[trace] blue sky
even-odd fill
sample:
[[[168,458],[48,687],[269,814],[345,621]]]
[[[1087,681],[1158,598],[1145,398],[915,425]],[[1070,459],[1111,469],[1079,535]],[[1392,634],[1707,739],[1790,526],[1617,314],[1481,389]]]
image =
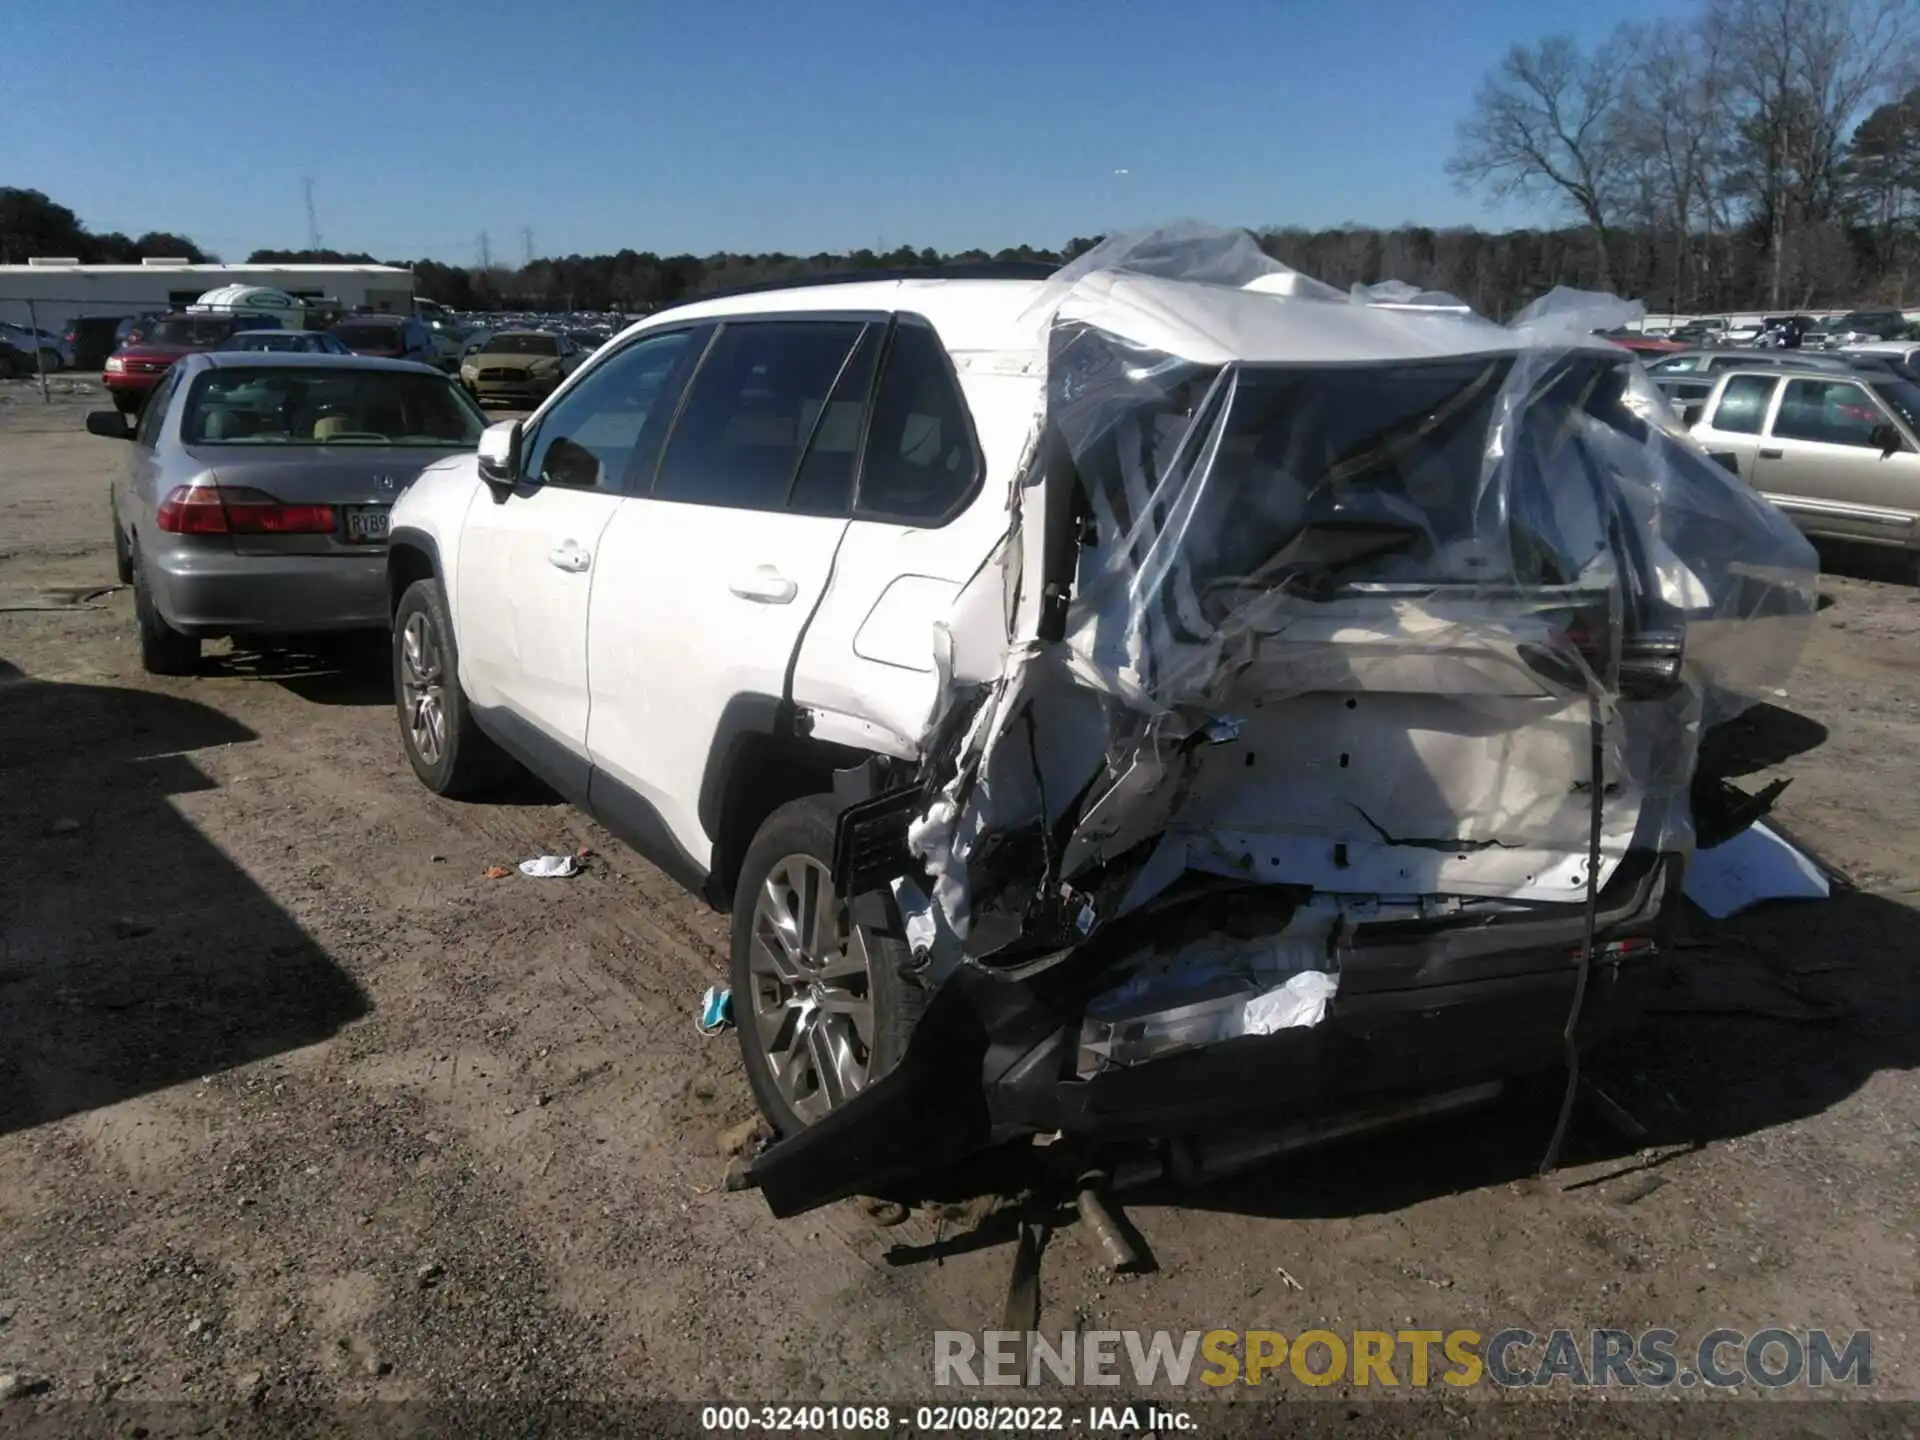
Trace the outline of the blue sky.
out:
[[[323,241],[333,248],[471,264],[484,229],[496,258],[519,263],[528,226],[535,252],[840,250],[854,247],[1056,245],[1075,235],[1181,216],[1231,224],[1520,224],[1536,217],[1524,210],[1494,211],[1456,190],[1441,168],[1478,78],[1512,41],[1561,32],[1595,38],[1618,22],[1680,13],[1683,0],[1235,0],[679,0],[147,0],[138,4],[9,3],[0,52],[0,183],[44,190],[97,230],[176,230],[235,260],[251,249],[306,244],[302,180],[311,176]]]

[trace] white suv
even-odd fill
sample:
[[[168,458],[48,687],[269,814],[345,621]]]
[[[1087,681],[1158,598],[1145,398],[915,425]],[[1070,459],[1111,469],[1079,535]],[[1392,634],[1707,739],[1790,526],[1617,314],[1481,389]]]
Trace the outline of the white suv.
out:
[[[748,1172],[778,1214],[869,1192],[1023,1134],[1085,1142],[1193,1134],[1414,1092],[1425,1109],[1465,1103],[1634,1011],[1698,827],[1688,793],[1698,736],[1789,670],[1815,594],[1813,553],[1788,523],[1690,444],[1630,358],[1571,321],[1535,334],[1456,314],[1405,314],[1326,289],[1228,246],[1197,246],[1185,277],[1097,267],[1067,278],[949,278],[827,283],[712,299],[653,316],[607,345],[528,420],[489,428],[477,454],[431,466],[395,506],[390,536],[396,694],[408,757],[431,790],[475,796],[518,762],[733,916],[731,980],[745,1063],[758,1103],[783,1137]]]

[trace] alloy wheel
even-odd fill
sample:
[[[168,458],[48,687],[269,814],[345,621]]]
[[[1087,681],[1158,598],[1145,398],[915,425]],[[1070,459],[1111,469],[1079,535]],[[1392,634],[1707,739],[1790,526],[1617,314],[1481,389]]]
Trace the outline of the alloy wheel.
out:
[[[401,634],[402,700],[408,739],[422,762],[430,766],[438,763],[446,745],[446,712],[444,690],[444,665],[440,646],[429,616],[422,611],[408,617]]]
[[[871,958],[863,933],[851,923],[845,903],[835,894],[827,866],[808,855],[790,855],[773,865],[756,899],[748,964],[752,985],[748,1018],[779,1093],[802,1124],[811,1124],[866,1086],[870,1075],[874,1029]]]

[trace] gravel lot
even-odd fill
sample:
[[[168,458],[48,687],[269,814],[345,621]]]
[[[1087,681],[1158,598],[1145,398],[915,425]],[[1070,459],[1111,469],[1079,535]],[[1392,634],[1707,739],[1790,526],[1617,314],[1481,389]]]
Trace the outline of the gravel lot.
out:
[[[733,1039],[703,1040],[692,1021],[700,991],[724,977],[722,921],[581,816],[535,792],[493,808],[443,803],[422,791],[402,760],[378,644],[307,654],[211,654],[204,675],[165,682],[139,673],[127,591],[79,599],[113,582],[105,481],[114,446],[82,431],[92,385],[63,379],[51,407],[25,384],[0,384],[0,1371],[54,1399],[298,1400],[541,1397],[809,1400],[929,1395],[931,1330],[997,1325],[1013,1247],[960,1243],[990,1202],[881,1229],[851,1204],[780,1223],[755,1195],[723,1192],[725,1133],[753,1116]],[[1920,1134],[1920,823],[1920,592],[1837,555],[1817,636],[1800,672],[1740,737],[1750,783],[1793,778],[1778,815],[1854,884],[1823,905],[1776,907],[1691,939],[1649,1028],[1599,1061],[1602,1083],[1652,1131],[1637,1147],[1582,1113],[1562,1175],[1531,1183],[1559,1093],[1519,1095],[1492,1113],[1295,1158],[1248,1181],[1133,1206],[1155,1273],[1111,1280],[1079,1228],[1054,1233],[1043,1260],[1045,1328],[1472,1327],[1871,1328],[1877,1392],[1918,1399]],[[572,881],[482,878],[488,867],[585,845],[593,857]]]

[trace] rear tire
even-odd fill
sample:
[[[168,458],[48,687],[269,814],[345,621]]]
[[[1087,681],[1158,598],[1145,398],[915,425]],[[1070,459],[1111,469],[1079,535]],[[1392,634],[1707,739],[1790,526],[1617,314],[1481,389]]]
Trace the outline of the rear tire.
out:
[[[838,812],[830,796],[811,796],[782,805],[761,825],[744,857],[732,908],[731,1001],[747,1077],[761,1113],[781,1136],[792,1135],[889,1072],[898,1063],[924,1007],[926,994],[899,973],[909,953],[902,942],[854,928],[831,889],[830,874]],[[823,925],[815,922],[828,905]]]
[[[61,373],[66,367],[61,353],[50,347],[43,347],[40,351],[40,360],[46,374],[51,374]]]
[[[136,548],[131,557],[130,576],[134,589],[135,609],[141,661],[144,670],[150,674],[172,676],[189,674],[197,668],[201,655],[202,641],[198,638],[185,635],[172,628],[159,612],[144,571],[143,559]]]
[[[477,726],[458,680],[457,648],[439,580],[422,579],[407,587],[394,617],[391,647],[393,687],[403,746],[416,776],[431,792],[452,799],[477,799],[498,790],[521,770],[517,763]]]

